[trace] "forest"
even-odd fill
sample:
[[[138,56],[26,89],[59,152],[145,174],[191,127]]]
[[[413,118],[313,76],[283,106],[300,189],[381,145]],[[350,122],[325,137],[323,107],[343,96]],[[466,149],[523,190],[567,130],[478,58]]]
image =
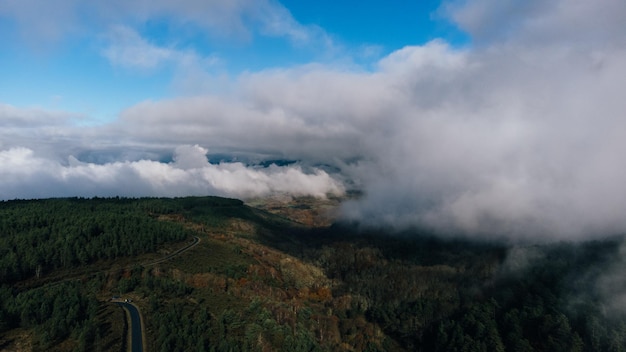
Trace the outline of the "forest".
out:
[[[623,236],[610,236],[597,241],[538,244],[513,244],[456,238],[442,238],[418,229],[395,234],[384,229],[364,230],[351,223],[314,228],[247,205],[238,200],[211,197],[125,199],[127,198],[20,200],[0,202],[0,350],[21,345],[36,351],[117,351],[125,349],[125,321],[120,309],[110,303],[111,296],[131,297],[144,316],[149,350],[154,351],[498,351],[626,351],[626,313],[620,305],[625,295]],[[185,253],[163,262],[155,261],[183,246],[195,235],[201,241]]]

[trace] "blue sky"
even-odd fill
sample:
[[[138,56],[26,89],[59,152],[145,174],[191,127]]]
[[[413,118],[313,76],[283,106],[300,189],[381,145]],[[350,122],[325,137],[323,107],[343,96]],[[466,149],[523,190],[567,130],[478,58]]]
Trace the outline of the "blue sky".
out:
[[[0,199],[72,196],[175,196],[212,194],[246,199],[263,196],[342,194],[355,187],[365,196],[342,207],[342,217],[376,225],[432,227],[440,231],[494,237],[572,239],[626,231],[626,162],[622,151],[626,149],[626,30],[626,3],[622,0],[488,0],[396,1],[157,0],[0,0]],[[259,161],[280,159],[297,160],[294,164],[262,168]],[[207,155],[213,160],[226,156],[223,164],[208,163]]]
[[[422,1],[396,0],[386,2],[373,0],[360,1],[356,3],[345,1],[304,1],[290,0],[283,3],[297,19],[304,23],[316,24],[334,34],[348,45],[356,47],[366,44],[382,46],[384,52],[396,50],[406,45],[418,45],[437,38],[442,38],[452,42],[462,41],[463,36],[440,12],[441,1],[426,0]]]
[[[143,100],[197,94],[207,89],[220,89],[220,77],[235,77],[242,72],[294,66],[313,63],[341,65],[353,69],[364,69],[384,56],[407,45],[420,45],[439,37],[456,45],[462,45],[467,38],[437,11],[441,5],[438,1],[367,1],[358,3],[342,1],[301,1],[269,2],[267,11],[291,28],[279,28],[274,32],[266,30],[261,15],[243,12],[232,15],[243,22],[242,28],[230,28],[228,23],[219,23],[206,26],[185,12],[178,13],[157,12],[153,15],[134,16],[132,9],[115,19],[105,18],[70,1],[66,10],[71,14],[47,20],[44,27],[32,29],[34,22],[47,15],[45,7],[38,12],[35,0],[26,10],[5,0],[5,13],[0,12],[0,33],[4,47],[0,55],[2,82],[0,86],[0,101],[19,107],[36,107],[70,111],[101,122],[113,120],[123,109]],[[145,44],[197,56],[192,68],[182,66],[177,58],[165,59],[158,63],[127,63],[106,56],[107,46],[120,45],[111,33],[116,26],[132,32]],[[184,76],[200,74],[207,76],[205,83],[183,84]],[[289,30],[302,31],[305,39],[290,37]],[[70,22],[67,28],[60,21]]]

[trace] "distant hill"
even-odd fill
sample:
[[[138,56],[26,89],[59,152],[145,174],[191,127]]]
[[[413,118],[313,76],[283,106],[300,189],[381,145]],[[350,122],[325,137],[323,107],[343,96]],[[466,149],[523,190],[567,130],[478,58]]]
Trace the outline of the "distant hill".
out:
[[[143,312],[149,351],[269,351],[621,351],[626,347],[626,318],[618,303],[625,286],[622,274],[621,237],[586,243],[564,243],[524,247],[459,239],[442,239],[415,231],[391,236],[383,230],[364,232],[351,226],[313,220],[338,204],[337,200],[293,199],[251,202],[264,209],[252,207],[238,200],[213,197],[126,199],[128,198],[58,199],[0,202],[0,350],[71,351],[119,351],[125,348],[124,312],[110,302],[112,296],[131,299]],[[184,252],[177,250],[188,246],[195,235],[201,241]]]

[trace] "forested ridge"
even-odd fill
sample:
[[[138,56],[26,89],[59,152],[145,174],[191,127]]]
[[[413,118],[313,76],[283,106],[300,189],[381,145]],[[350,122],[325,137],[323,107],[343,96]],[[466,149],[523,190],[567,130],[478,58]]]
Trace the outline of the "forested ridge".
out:
[[[323,268],[329,278],[337,280],[332,295],[358,297],[358,303],[344,314],[361,314],[368,321],[376,324],[388,336],[401,346],[400,350],[429,351],[626,351],[626,309],[621,300],[626,292],[623,251],[623,235],[589,242],[563,242],[539,245],[512,245],[463,239],[442,239],[410,232],[391,236],[383,232],[361,232],[350,227],[336,226],[309,234],[305,240],[308,244],[292,250]]]
[[[183,210],[174,206],[181,206],[165,199],[83,199],[57,199],[14,201],[0,202],[0,282],[13,282],[61,268],[67,268],[92,262],[96,260],[135,256],[140,253],[153,252],[157,246],[166,242],[180,241],[190,234],[182,230],[179,224],[155,221],[155,214],[163,214]]]
[[[443,239],[418,231],[391,235],[383,230],[365,232],[347,224],[313,229],[244,205],[241,201],[211,197],[133,199],[109,198],[0,202],[0,228],[2,275],[0,290],[0,349],[27,340],[32,350],[87,351],[118,351],[124,348],[123,314],[108,301],[113,294],[131,298],[141,308],[146,324],[150,351],[263,351],[268,350],[325,351],[626,351],[626,315],[619,303],[625,292],[622,236],[587,242],[564,242],[540,245],[515,245],[454,238]],[[116,262],[158,251],[164,255],[177,249],[193,234],[202,241],[183,255],[153,265],[139,259],[120,266]],[[76,267],[92,268],[88,275],[71,274]],[[66,272],[59,282],[44,279]]]

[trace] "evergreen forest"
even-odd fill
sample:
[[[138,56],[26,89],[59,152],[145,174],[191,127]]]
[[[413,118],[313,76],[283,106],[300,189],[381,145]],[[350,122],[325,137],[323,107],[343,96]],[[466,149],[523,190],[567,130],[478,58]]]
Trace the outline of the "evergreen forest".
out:
[[[520,244],[439,236],[420,230],[393,233],[384,229],[364,230],[353,224],[314,227],[247,205],[238,200],[213,197],[178,198],[76,198],[0,201],[0,350],[69,351],[122,351],[127,349],[128,327],[123,310],[111,302],[112,297],[132,300],[143,316],[148,351],[626,351],[626,287],[623,236],[610,236],[596,241]]]

